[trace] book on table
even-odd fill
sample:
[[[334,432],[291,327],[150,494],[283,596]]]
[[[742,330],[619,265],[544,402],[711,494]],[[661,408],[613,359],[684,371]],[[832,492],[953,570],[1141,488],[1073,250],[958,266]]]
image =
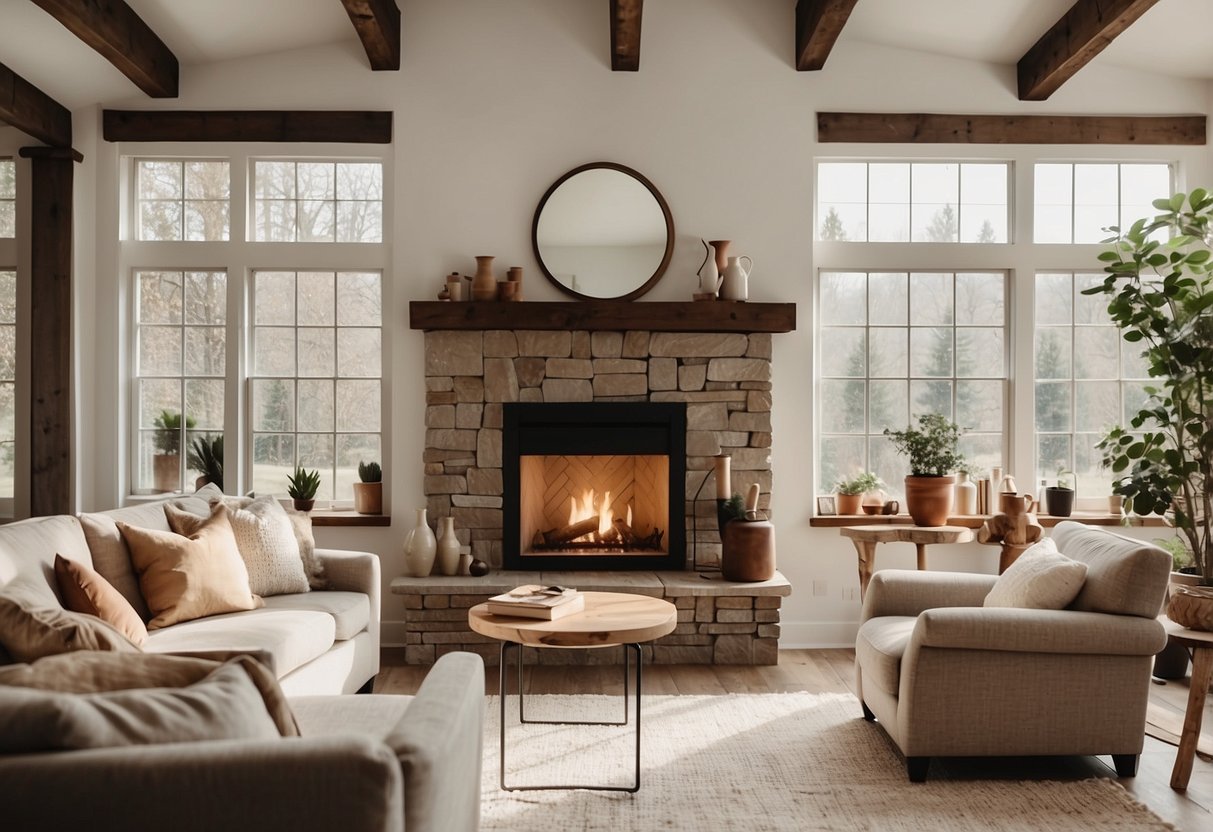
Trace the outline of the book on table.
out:
[[[523,585],[503,594],[492,597],[486,602],[487,611],[493,614],[551,620],[555,620],[584,610],[585,602],[584,595],[574,588],[560,587],[545,587],[537,585]]]

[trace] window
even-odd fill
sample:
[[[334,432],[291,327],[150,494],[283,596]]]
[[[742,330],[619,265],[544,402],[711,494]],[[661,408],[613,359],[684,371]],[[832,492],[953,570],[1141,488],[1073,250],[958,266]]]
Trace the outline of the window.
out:
[[[1155,215],[1152,200],[1171,196],[1171,166],[1163,163],[1040,163],[1035,165],[1034,241],[1038,243],[1098,243],[1110,236],[1107,228],[1113,226],[1127,227],[1137,219]]]
[[[820,275],[820,303],[823,325],[819,327],[820,380],[820,474],[823,491],[858,468],[873,471],[895,490],[906,472],[904,458],[897,455],[883,435],[884,428],[900,429],[919,414],[936,411],[956,420],[967,432],[961,448],[973,464],[986,467],[1001,464],[1007,449],[1004,444],[1006,367],[1006,275],[1002,272],[825,272]]]
[[[904,162],[822,162],[817,165],[817,239],[825,241],[883,242],[1008,243],[1008,163]]]
[[[0,270],[0,499],[11,499],[15,496],[16,382],[16,272],[12,270]]]
[[[281,491],[287,475],[298,465],[321,472],[319,499],[351,499],[359,461],[380,459],[382,319],[381,274],[369,272],[259,271],[254,274],[254,327],[252,399],[253,487],[259,491]]]
[[[136,406],[138,433],[136,488],[143,492],[174,491],[193,484],[193,478],[202,473],[191,450],[196,438],[209,439],[223,434],[225,393],[227,274],[221,271],[141,271],[136,274],[137,306],[137,363]]]
[[[137,239],[149,241],[220,241],[229,239],[230,170],[228,161],[211,160],[141,159],[136,162],[136,193]]]
[[[253,163],[255,227],[254,239],[258,241],[295,242],[380,243],[382,239],[382,165],[377,162],[319,162],[258,160]]]
[[[15,238],[16,166],[13,160],[0,158],[0,238]]]
[[[1060,469],[1076,472],[1079,494],[1110,494],[1112,473],[1101,469],[1099,453],[1094,446],[1107,431],[1118,424],[1127,427],[1146,399],[1143,388],[1150,383],[1145,362],[1140,356],[1141,348],[1123,340],[1117,327],[1109,320],[1105,295],[1084,296],[1081,291],[1104,281],[1101,273],[1039,273],[1035,282],[1035,387],[1036,469],[1042,477],[1054,477]]]

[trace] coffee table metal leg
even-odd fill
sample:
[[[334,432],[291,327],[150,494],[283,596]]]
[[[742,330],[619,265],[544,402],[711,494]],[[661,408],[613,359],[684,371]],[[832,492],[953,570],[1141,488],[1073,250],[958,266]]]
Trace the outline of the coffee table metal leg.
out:
[[[623,722],[612,721],[529,720],[525,718],[524,701],[524,685],[522,645],[502,640],[499,653],[499,699],[500,713],[499,784],[502,791],[523,791],[579,789],[612,791],[637,792],[640,787],[641,702],[642,682],[642,653],[639,643],[623,644],[624,688],[623,694],[625,709]],[[508,786],[505,781],[506,761],[506,747],[505,704],[508,674],[508,652],[512,649],[518,649],[517,667],[518,671],[517,693],[519,700],[519,719],[522,724],[546,724],[612,726],[626,725],[630,718],[628,699],[630,683],[630,650],[634,653],[636,665],[635,702],[636,718],[634,786],[564,785]]]

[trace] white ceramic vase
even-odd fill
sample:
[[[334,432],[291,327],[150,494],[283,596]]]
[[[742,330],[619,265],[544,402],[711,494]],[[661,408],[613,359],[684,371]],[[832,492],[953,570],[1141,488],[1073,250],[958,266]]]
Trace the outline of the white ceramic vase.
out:
[[[753,266],[752,259],[744,255],[740,257],[729,257],[727,266],[724,271],[720,291],[721,300],[744,301],[748,299],[748,278]],[[748,261],[749,267],[742,267],[741,260]]]
[[[453,576],[459,574],[459,564],[461,549],[455,530],[453,517],[442,517],[442,533],[437,543],[437,564],[439,573],[445,576]]]
[[[437,550],[437,543],[434,533],[428,525],[426,517],[427,509],[416,509],[416,525],[406,538],[404,544],[404,551],[406,571],[413,577],[425,577],[429,576],[433,568]]]
[[[960,515],[977,515],[977,486],[970,481],[967,473],[962,472],[958,475],[958,482],[956,486],[956,513]]]

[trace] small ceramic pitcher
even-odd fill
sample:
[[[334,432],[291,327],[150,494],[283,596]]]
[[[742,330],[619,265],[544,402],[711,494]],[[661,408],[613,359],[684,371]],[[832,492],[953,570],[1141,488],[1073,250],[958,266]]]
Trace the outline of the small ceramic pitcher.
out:
[[[725,300],[744,301],[748,299],[748,278],[753,266],[752,258],[743,255],[739,257],[729,257],[727,266],[724,273],[720,290],[720,297]],[[740,264],[742,260],[748,261],[748,265],[744,267]]]
[[[1000,496],[1000,511],[1009,517],[1014,517],[1031,512],[1034,507],[1035,501],[1031,494],[1020,494],[1009,492],[1002,492]]]

